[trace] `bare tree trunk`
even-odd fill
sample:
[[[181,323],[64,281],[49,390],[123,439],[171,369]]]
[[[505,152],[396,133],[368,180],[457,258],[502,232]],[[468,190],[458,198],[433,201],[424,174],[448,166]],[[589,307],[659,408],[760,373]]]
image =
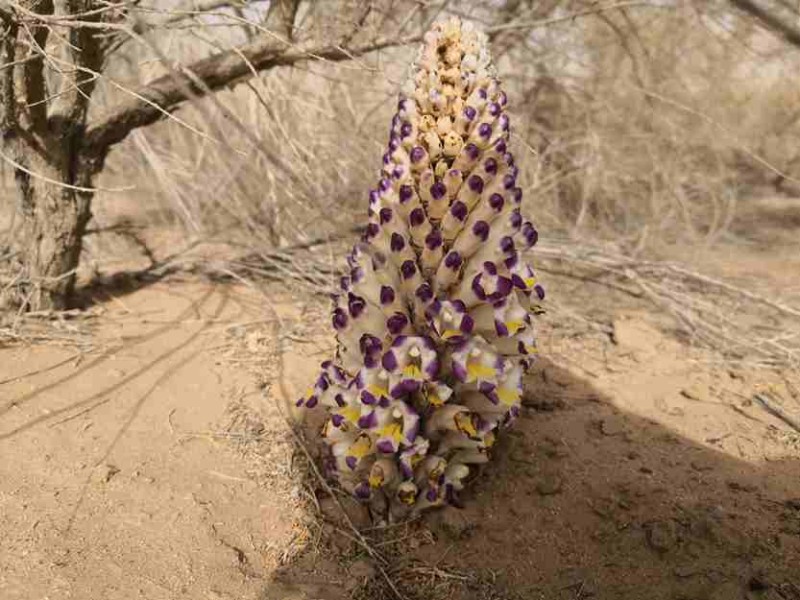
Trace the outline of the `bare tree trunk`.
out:
[[[30,152],[25,158],[26,167],[35,177],[18,169],[16,173],[18,214],[22,217],[19,253],[24,257],[20,289],[21,301],[28,307],[36,310],[61,309],[68,308],[68,303],[74,289],[82,246],[82,239],[91,215],[90,209],[92,193],[67,187],[71,181],[87,184],[92,180],[88,175],[73,176],[66,165],[56,167]]]
[[[46,20],[54,14],[62,18],[85,13],[96,6],[90,0],[40,0],[29,4],[24,10],[39,9],[26,15],[42,15],[43,22],[34,21],[21,26],[20,16],[2,10],[2,70],[3,109],[0,113],[3,154],[14,163],[17,194],[17,213],[20,219],[20,230],[13,244],[20,264],[12,301],[33,310],[66,309],[75,284],[83,237],[89,219],[92,194],[88,191],[94,171],[84,159],[83,143],[88,106],[95,86],[94,73],[102,68],[103,54],[93,29],[86,27],[70,27],[52,58],[47,56],[47,41],[52,28]],[[44,68],[46,62],[59,64],[60,84],[50,99]]]

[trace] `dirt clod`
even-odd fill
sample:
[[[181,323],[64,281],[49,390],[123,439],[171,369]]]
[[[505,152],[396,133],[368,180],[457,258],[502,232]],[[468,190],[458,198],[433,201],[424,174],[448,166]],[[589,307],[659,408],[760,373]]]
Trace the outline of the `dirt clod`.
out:
[[[365,559],[356,561],[349,567],[348,572],[350,576],[361,579],[365,579],[374,576],[376,572],[374,565],[369,561]]]
[[[747,583],[747,589],[754,592],[761,592],[766,590],[771,587],[769,583],[764,576],[759,574],[755,574],[750,577]]]
[[[536,484],[536,488],[538,493],[543,496],[549,496],[557,494],[562,491],[563,485],[563,480],[560,475],[553,473],[546,473],[541,476]]]
[[[624,420],[618,417],[614,416],[602,420],[600,424],[600,430],[604,436],[618,436],[623,434],[626,430]]]
[[[666,552],[674,548],[678,541],[675,523],[671,520],[658,521],[652,522],[645,525],[646,538],[650,547],[661,553]]]
[[[757,486],[750,484],[740,482],[738,481],[732,480],[727,482],[728,487],[732,490],[738,492],[748,492],[748,493],[757,491]]]
[[[437,511],[427,519],[434,532],[440,532],[448,538],[452,540],[458,540],[470,536],[477,525],[472,522],[464,515],[463,511],[453,508],[447,507]]]
[[[714,468],[710,461],[696,460],[692,460],[690,465],[695,471],[702,472],[710,471]]]
[[[272,582],[268,586],[262,593],[258,600],[335,600],[339,600],[343,596],[329,586],[323,586],[308,584],[295,584]]]
[[[372,520],[367,506],[358,502],[354,499],[346,496],[338,496],[338,503],[329,497],[321,499],[319,503],[322,514],[333,523],[338,526],[347,529],[349,525],[344,515],[348,516],[351,523],[358,529],[366,528],[372,526]]]
[[[99,474],[99,478],[102,482],[106,483],[110,482],[112,478],[120,472],[120,469],[114,465],[110,464],[104,464],[100,469]]]

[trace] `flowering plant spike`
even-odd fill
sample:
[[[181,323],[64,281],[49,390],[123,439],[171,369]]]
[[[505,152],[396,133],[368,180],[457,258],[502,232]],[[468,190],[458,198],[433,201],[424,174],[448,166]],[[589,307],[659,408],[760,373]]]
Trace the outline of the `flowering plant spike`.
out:
[[[322,433],[328,448],[326,468],[343,488],[397,516],[457,501],[457,495],[477,466],[486,462],[497,433],[519,414],[523,376],[536,350],[531,315],[536,313],[545,293],[520,253],[537,243],[538,231],[520,216],[521,189],[516,185],[518,171],[508,147],[509,127],[506,99],[490,62],[486,36],[456,18],[434,26],[427,34],[410,78],[401,93],[378,186],[369,193],[369,227],[348,258],[349,275],[342,278],[332,318],[337,338],[336,358],[325,362],[316,383],[297,404],[309,408],[322,404],[329,412]]]

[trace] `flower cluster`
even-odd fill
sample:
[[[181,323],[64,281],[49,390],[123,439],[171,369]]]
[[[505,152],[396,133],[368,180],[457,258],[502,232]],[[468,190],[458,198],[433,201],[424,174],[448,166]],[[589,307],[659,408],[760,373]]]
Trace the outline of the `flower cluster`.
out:
[[[343,277],[332,320],[338,340],[336,359],[323,363],[321,375],[297,406],[325,406],[329,414],[322,433],[329,448],[327,471],[360,500],[381,499],[394,516],[454,501],[476,465],[485,463],[499,429],[508,425],[519,413],[523,375],[536,351],[531,315],[536,313],[545,293],[521,253],[537,243],[538,231],[520,215],[521,190],[517,185],[518,170],[508,148],[509,122],[507,100],[493,72],[485,35],[456,19],[437,24],[427,33],[411,78],[404,88],[392,124],[379,184],[369,195],[369,223],[364,236],[348,258],[349,274]]]

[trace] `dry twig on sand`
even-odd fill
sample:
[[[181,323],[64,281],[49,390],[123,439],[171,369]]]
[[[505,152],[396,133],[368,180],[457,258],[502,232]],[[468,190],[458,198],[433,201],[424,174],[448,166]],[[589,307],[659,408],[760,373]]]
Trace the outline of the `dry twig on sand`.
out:
[[[765,410],[781,420],[800,434],[800,420],[790,415],[775,401],[766,394],[761,393],[754,395],[754,398]]]
[[[763,365],[777,368],[796,366],[800,363],[800,310],[754,291],[744,284],[736,285],[700,273],[675,263],[642,260],[592,246],[563,241],[538,247],[535,251],[540,271],[552,270],[562,276],[594,281],[613,287],[620,283],[634,285],[623,289],[628,293],[636,293],[673,318],[691,341],[719,352],[726,358],[755,361]]]

